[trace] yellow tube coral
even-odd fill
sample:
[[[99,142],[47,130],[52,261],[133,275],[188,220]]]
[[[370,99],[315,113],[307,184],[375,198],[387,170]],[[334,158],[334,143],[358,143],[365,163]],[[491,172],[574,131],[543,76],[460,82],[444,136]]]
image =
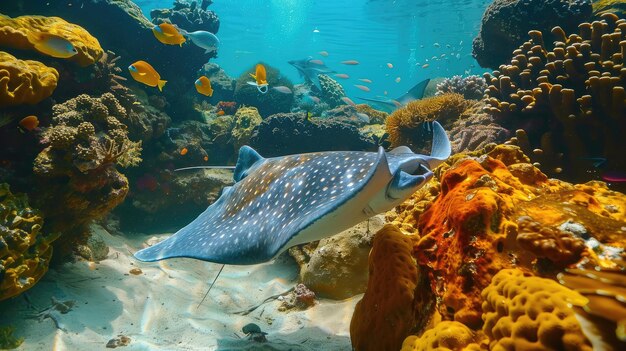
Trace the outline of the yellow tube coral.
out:
[[[56,87],[59,75],[56,69],[46,66],[40,62],[29,60],[20,60],[5,52],[0,51],[0,107],[4,107],[25,104],[35,104],[50,96]]]

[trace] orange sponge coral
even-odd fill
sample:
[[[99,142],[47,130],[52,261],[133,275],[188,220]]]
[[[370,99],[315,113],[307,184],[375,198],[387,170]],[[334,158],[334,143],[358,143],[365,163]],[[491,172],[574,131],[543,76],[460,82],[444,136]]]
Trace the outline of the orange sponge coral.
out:
[[[536,277],[525,277],[522,271],[515,269],[505,269],[495,275],[491,283],[481,294],[485,300],[482,306],[484,323],[483,332],[492,340],[488,348],[495,350],[592,350],[591,344],[584,334],[571,306],[582,306],[588,303],[587,298],[572,290],[560,285],[552,280]]]
[[[469,328],[463,324],[455,321],[444,321],[439,323],[433,328],[427,331],[420,337],[414,335],[407,337],[403,343],[401,351],[426,351],[435,350],[439,351],[458,350],[463,350],[467,351],[474,350],[480,350],[480,346],[476,342],[479,337]]]
[[[69,23],[58,17],[32,16],[23,16],[12,18],[0,14],[0,46],[5,46],[25,50],[35,50],[34,46],[28,39],[30,33],[42,33],[58,35],[66,39],[71,42],[78,52],[77,54],[69,59],[77,63],[82,66],[87,66],[93,64],[101,58],[104,52],[97,39],[90,34],[83,28],[75,24]]]
[[[56,87],[59,75],[56,69],[46,66],[40,62],[28,60],[20,60],[5,52],[0,51],[0,107],[12,106],[26,103],[31,104],[35,104],[50,96]]]
[[[350,327],[350,331],[353,348],[358,351],[369,350],[399,350],[403,340],[411,331],[415,323],[414,310],[409,306],[414,306],[415,295],[418,279],[418,270],[412,255],[413,242],[411,237],[403,234],[393,225],[385,225],[375,236],[369,260],[369,279],[366,291],[361,301],[356,305]]]

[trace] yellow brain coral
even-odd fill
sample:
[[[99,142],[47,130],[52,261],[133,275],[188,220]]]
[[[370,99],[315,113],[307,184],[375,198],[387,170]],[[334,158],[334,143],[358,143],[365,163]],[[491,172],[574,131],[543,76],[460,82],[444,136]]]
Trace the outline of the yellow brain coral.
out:
[[[478,338],[476,334],[469,328],[460,322],[452,321],[444,321],[435,325],[435,327],[426,331],[421,337],[413,335],[406,338],[402,345],[401,351],[425,351],[436,350],[440,351],[455,350],[480,350],[480,346],[476,342]]]
[[[29,60],[20,60],[5,52],[0,51],[0,107],[12,106],[26,103],[31,104],[35,104],[50,96],[56,87],[59,75],[56,69],[46,66],[40,62]]]
[[[409,334],[415,323],[413,307],[418,279],[418,272],[415,261],[412,256],[413,241],[410,236],[403,235],[394,225],[386,225],[374,237],[373,246],[369,259],[369,279],[366,291],[361,301],[357,304],[351,321],[350,330],[351,339],[354,350],[360,351],[367,350],[399,350],[403,340]]]
[[[522,271],[515,269],[504,269],[494,276],[489,286],[483,290],[482,295],[484,301],[482,306],[484,323],[483,332],[491,340],[489,348],[494,350],[592,350],[591,344],[584,334],[571,306],[584,306],[588,300],[578,293],[563,286],[552,280],[543,278],[525,276]]]
[[[32,16],[22,16],[14,18],[2,15],[0,15],[0,46],[5,46],[23,50],[36,50],[33,45],[28,39],[29,34],[38,32],[52,34],[60,36],[70,41],[79,53],[68,59],[77,63],[82,66],[87,66],[92,64],[102,57],[104,52],[96,38],[83,28],[75,24],[69,23],[58,17]]]

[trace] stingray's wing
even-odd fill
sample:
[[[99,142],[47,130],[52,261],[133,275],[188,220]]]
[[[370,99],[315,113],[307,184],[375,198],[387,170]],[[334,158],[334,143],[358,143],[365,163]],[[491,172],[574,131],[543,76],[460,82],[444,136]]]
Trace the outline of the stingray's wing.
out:
[[[403,106],[414,100],[422,99],[424,95],[427,86],[431,79],[425,79],[417,84],[413,87],[406,93],[395,100],[399,101]]]
[[[378,153],[333,152],[316,154],[317,158],[297,159],[308,155],[298,155],[265,160],[259,164],[255,162],[255,169],[232,187],[225,188],[220,198],[192,222],[164,241],[135,253],[136,258],[143,261],[153,261],[176,257],[186,257],[224,264],[254,264],[269,261],[295,236],[313,223],[336,210],[361,191],[384,159],[384,153],[381,148]],[[343,169],[335,168],[339,164]]]

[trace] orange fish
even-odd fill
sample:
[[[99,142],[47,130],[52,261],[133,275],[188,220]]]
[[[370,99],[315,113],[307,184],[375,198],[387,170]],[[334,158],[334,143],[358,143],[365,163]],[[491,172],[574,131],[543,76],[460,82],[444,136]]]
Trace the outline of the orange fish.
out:
[[[201,94],[207,96],[212,96],[213,92],[213,91],[210,80],[205,76],[202,76],[196,80],[195,83],[196,90]]]
[[[26,131],[32,131],[38,127],[39,123],[39,121],[37,117],[33,115],[31,115],[26,117],[19,121],[18,125]]]
[[[255,82],[246,82],[249,84],[257,87],[257,88],[260,93],[267,93],[268,89],[267,75],[265,67],[261,64],[256,64],[255,74],[250,73],[250,75],[254,80],[255,78]]]
[[[160,75],[156,71],[151,65],[144,61],[140,60],[132,64],[128,67],[132,77],[137,81],[146,85],[154,87],[158,87],[161,92],[163,88],[167,81],[161,79]]]
[[[207,157],[209,156],[204,156],[203,160],[206,162],[206,160],[207,162],[209,158]]]
[[[225,111],[223,110],[219,110],[217,113],[218,116],[222,116],[225,115]]]
[[[169,45],[182,45],[186,40],[174,25],[167,23],[160,23],[162,24],[156,25],[151,29],[154,35],[161,43]]]
[[[68,58],[75,55],[79,52],[70,41],[61,36],[52,33],[36,32],[32,32],[28,34],[27,39],[33,45],[37,51],[55,58]]]
[[[187,154],[188,153],[188,149],[185,147],[180,150],[180,155],[183,156]]]

